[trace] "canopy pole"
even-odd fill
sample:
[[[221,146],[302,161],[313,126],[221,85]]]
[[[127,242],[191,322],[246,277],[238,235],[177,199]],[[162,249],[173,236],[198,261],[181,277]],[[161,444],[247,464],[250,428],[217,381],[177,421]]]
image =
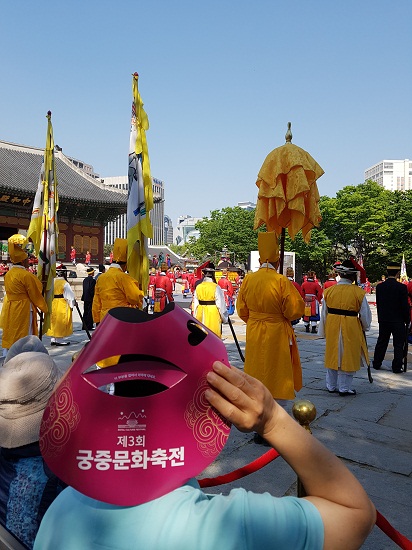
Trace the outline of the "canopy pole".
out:
[[[280,256],[279,273],[282,274],[283,274],[284,259],[284,255],[285,239],[286,229],[284,228],[282,228],[280,244]]]

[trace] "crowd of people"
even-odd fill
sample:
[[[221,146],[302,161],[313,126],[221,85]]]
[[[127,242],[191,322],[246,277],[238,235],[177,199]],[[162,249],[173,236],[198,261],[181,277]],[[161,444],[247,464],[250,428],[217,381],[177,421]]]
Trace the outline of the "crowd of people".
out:
[[[279,541],[279,548],[359,548],[375,523],[375,509],[355,477],[350,473],[339,460],[290,418],[285,409],[302,387],[302,372],[295,327],[302,319],[305,332],[325,338],[325,389],[342,397],[354,396],[353,373],[370,362],[364,333],[370,329],[371,313],[365,290],[357,284],[359,266],[353,258],[335,264],[323,285],[312,270],[306,273],[300,285],[290,267],[285,276],[278,273],[279,251],[276,235],[262,232],[258,234],[260,269],[247,275],[236,293],[226,271],[217,282],[213,264],[203,267],[201,274],[173,268],[169,257],[154,257],[147,291],[143,291],[127,272],[127,239],[116,239],[109,268],[100,265],[98,274],[90,265],[83,283],[83,327],[94,331],[113,308],[129,308],[148,316],[135,319],[144,323],[150,316],[143,313],[145,296],[149,296],[152,312],[167,315],[173,310],[165,306],[174,301],[173,293],[179,280],[183,294],[192,294],[191,315],[220,338],[222,334],[222,324],[227,323],[234,309],[246,325],[245,372],[218,361],[209,363],[206,377],[191,381],[193,394],[202,386],[204,409],[196,412],[200,422],[210,415],[209,407],[242,431],[253,432],[255,442],[276,448],[301,478],[307,497],[299,499],[292,497],[277,498],[235,490],[228,496],[206,497],[194,479],[188,482],[184,473],[174,489],[160,490],[160,498],[144,500],[130,506],[129,503],[96,499],[87,489],[66,487],[64,482],[50,471],[39,450],[42,415],[62,375],[38,337],[37,311],[48,312],[39,280],[28,271],[28,255],[18,241],[8,241],[12,265],[5,278],[6,297],[1,312],[2,342],[4,362],[0,368],[0,522],[28,547],[42,550],[97,547],[119,548],[119,541],[136,541],[136,548],[245,548],[269,547]],[[376,302],[380,332],[372,364],[379,371],[391,336],[394,343],[393,373],[402,373],[405,331],[409,329],[412,302],[412,288],[397,281],[399,265],[387,265],[387,280],[376,286]],[[72,310],[76,303],[64,269],[60,269],[55,280],[51,325],[47,332],[53,345],[68,345],[67,339],[72,332]],[[99,369],[119,365],[125,360],[99,341],[100,330],[96,331],[87,347],[88,353],[97,353]],[[128,469],[132,461],[138,473],[143,463],[156,464],[161,458],[150,458],[136,448],[133,460],[115,450],[114,469]],[[167,401],[167,391],[157,397],[157,406],[172,407],[170,414],[176,414],[177,403]],[[135,379],[128,398],[150,397]],[[179,346],[181,332],[190,330],[188,320],[183,330],[173,316],[175,346]],[[47,417],[47,430],[53,430],[59,415]],[[101,466],[102,480],[110,480],[110,466]],[[97,421],[100,401],[89,404]],[[153,334],[153,343],[163,349],[158,334]],[[88,449],[88,441],[78,441],[78,449]],[[33,471],[37,482],[29,485],[26,481]],[[18,496],[23,503],[17,508],[11,502]],[[352,525],[349,533],[338,526]],[[156,474],[154,470],[152,482],[156,486]],[[151,372],[156,379],[156,365]]]

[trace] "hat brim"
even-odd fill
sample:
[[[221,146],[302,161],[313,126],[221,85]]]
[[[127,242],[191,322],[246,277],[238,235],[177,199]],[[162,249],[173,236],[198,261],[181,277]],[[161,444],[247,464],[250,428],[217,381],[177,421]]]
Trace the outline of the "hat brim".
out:
[[[30,444],[39,440],[39,435],[40,427],[45,408],[50,397],[56,388],[68,367],[58,366],[48,354],[46,359],[51,362],[52,367],[55,372],[56,380],[53,387],[47,396],[43,394],[41,403],[33,397],[30,406],[35,409],[31,412],[23,414],[16,411],[10,410],[5,405],[0,403],[0,447],[5,448],[15,448]],[[32,365],[33,357],[39,355],[46,355],[42,352],[23,352],[15,356],[0,367],[0,374],[8,369],[16,368],[14,363],[23,359],[22,355],[26,355],[25,359]]]
[[[0,447],[9,449],[24,446],[38,441],[41,422],[43,417],[44,409],[40,410],[27,416],[12,419],[6,418],[0,415]]]

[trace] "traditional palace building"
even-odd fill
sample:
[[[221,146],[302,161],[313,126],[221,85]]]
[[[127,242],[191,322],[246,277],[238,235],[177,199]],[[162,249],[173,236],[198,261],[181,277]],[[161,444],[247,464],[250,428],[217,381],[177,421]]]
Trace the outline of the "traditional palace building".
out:
[[[58,216],[59,236],[59,244],[58,261],[69,261],[71,244],[76,248],[77,261],[82,261],[87,250],[91,252],[93,264],[103,262],[104,226],[126,212],[127,195],[106,188],[99,179],[88,175],[56,148],[55,157],[55,167],[58,184],[59,206]],[[38,185],[44,150],[0,141],[0,241],[6,242],[9,237],[18,231],[22,232],[27,230],[30,222],[34,198]]]

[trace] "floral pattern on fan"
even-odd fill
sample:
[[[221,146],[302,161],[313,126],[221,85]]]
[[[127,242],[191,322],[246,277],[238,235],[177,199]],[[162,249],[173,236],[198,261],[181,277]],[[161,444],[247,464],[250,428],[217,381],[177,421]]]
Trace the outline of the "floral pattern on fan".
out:
[[[210,387],[207,381],[205,373],[200,380],[192,400],[188,404],[185,411],[185,420],[187,425],[192,431],[197,444],[198,450],[205,456],[214,456],[222,450],[225,444],[230,431],[230,424],[214,409],[210,405],[205,396],[205,391]]]
[[[69,379],[67,378],[58,388],[52,396],[45,410],[40,431],[40,446],[41,452],[44,457],[58,456],[61,452],[69,439],[71,434],[77,427],[81,419],[78,406],[74,400]]]

